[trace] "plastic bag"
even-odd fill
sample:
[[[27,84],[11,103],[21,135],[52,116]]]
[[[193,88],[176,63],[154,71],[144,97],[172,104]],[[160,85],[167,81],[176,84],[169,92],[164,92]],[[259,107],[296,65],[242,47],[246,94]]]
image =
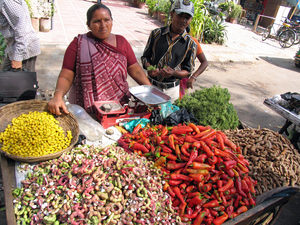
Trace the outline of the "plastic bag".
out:
[[[68,102],[66,102],[66,106],[69,112],[71,112],[76,118],[78,122],[81,133],[84,134],[89,141],[94,141],[101,140],[102,138],[102,134],[104,134],[105,130],[102,125],[95,120],[80,106],[75,104],[71,104]]]
[[[170,115],[171,114],[179,110],[180,108],[178,106],[172,105],[170,101],[167,102],[162,104],[160,104],[161,110],[160,108],[160,113],[163,119],[164,119]]]
[[[164,124],[168,125],[169,126],[173,126],[177,125],[181,123],[188,123],[192,122],[196,124],[198,124],[198,120],[195,117],[192,112],[187,111],[187,109],[183,108],[179,110],[178,110],[170,115],[166,118],[164,120]]]
[[[139,119],[133,120],[124,124],[125,129],[131,132],[132,133],[134,128],[139,124],[141,124],[141,126],[142,128],[146,126],[150,121],[149,119],[143,118],[141,119]]]
[[[154,125],[163,124],[163,119],[159,111],[159,109],[154,109],[156,110],[152,110],[150,118],[149,118],[152,124]]]

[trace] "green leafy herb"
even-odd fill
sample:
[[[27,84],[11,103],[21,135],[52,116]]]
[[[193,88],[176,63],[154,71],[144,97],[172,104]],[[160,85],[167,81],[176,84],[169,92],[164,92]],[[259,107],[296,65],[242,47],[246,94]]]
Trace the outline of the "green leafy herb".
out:
[[[223,88],[214,86],[213,87],[200,90],[197,90],[190,95],[186,95],[180,100],[176,100],[174,104],[181,108],[185,108],[189,111],[193,113],[195,117],[199,120],[199,124],[206,126],[210,126],[215,129],[219,129],[223,130],[230,129],[235,129],[239,124],[239,119],[236,111],[233,106],[229,101],[231,97],[229,93],[227,88]]]
[[[151,66],[147,67],[147,71],[155,70],[156,68],[156,64],[155,66],[149,65]]]

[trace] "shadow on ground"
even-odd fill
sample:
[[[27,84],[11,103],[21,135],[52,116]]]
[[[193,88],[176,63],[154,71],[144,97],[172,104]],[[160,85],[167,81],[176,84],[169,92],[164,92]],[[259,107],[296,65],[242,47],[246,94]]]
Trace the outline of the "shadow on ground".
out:
[[[286,69],[291,70],[296,72],[300,72],[300,68],[297,68],[294,63],[294,59],[292,55],[290,59],[282,58],[269,57],[261,56],[260,59],[261,59],[276,66]]]

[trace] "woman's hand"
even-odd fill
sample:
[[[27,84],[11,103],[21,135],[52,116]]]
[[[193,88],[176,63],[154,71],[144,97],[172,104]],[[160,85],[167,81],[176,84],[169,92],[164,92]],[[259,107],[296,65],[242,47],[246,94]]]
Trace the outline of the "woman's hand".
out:
[[[160,70],[161,76],[166,77],[164,78],[169,78],[173,76],[175,71],[175,70],[168,66],[167,68],[163,68]]]
[[[187,90],[189,88],[193,89],[193,84],[196,80],[193,78],[191,77],[187,80],[186,84]]]
[[[57,115],[61,115],[60,109],[62,109],[63,112],[67,114],[69,113],[65,104],[63,100],[60,96],[55,96],[55,97],[51,99],[48,103],[48,109],[52,114]]]

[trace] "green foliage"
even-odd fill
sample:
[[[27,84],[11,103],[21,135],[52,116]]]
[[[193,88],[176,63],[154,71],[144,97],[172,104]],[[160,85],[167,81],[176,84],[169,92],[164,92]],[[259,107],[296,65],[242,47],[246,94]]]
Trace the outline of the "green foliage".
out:
[[[234,4],[234,8],[233,6],[229,15],[231,18],[238,18],[241,14],[242,12],[242,8],[243,9],[241,5],[238,5]]]
[[[209,17],[209,13],[204,4],[203,5],[204,0],[191,0],[194,4],[194,16],[190,24],[191,29],[190,34],[192,36],[198,39],[200,39],[200,37],[204,29],[204,24],[207,17]]]
[[[218,17],[208,17],[205,22],[204,25],[203,38],[205,43],[216,43],[221,45],[224,44],[227,37],[227,32],[226,27]]]
[[[225,130],[228,129],[234,129],[238,127],[239,123],[239,119],[236,111],[233,106],[229,101],[231,97],[229,93],[227,88],[223,88],[214,86],[213,87],[200,90],[197,90],[190,95],[186,95],[180,100],[176,100],[174,104],[181,108],[185,108],[193,113],[195,117],[199,120],[199,124],[206,126],[210,126],[215,129]]]
[[[158,2],[158,0],[146,0],[146,4],[147,4],[149,10],[154,11],[155,7]]]
[[[0,34],[0,63],[2,63],[2,58],[4,57],[5,53],[6,45],[5,40],[1,33]]]
[[[168,15],[169,14],[170,6],[171,2],[168,0],[159,0],[157,5],[156,7],[157,11],[159,11],[160,12]]]
[[[30,14],[30,17],[33,17],[34,13],[33,12],[32,3],[31,5],[31,0],[25,0],[26,3]]]

